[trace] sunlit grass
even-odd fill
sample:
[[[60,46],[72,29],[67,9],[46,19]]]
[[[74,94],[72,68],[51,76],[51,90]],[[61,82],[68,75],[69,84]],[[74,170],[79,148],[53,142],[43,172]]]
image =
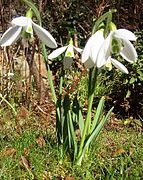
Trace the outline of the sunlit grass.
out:
[[[141,179],[143,176],[142,167],[143,169],[143,155],[142,157],[143,143],[142,132],[134,129],[125,127],[113,128],[108,128],[109,125],[104,129],[99,137],[92,145],[92,150],[93,151],[89,152],[88,158],[85,158],[81,167],[78,166],[71,163],[70,158],[66,155],[62,160],[61,158],[56,141],[55,130],[53,126],[49,125],[46,129],[40,128],[40,121],[35,123],[35,119],[30,125],[22,129],[20,133],[17,131],[16,126],[14,127],[6,125],[1,128],[0,139],[0,179],[35,179],[54,179],[58,178],[72,177],[75,179],[116,179]]]

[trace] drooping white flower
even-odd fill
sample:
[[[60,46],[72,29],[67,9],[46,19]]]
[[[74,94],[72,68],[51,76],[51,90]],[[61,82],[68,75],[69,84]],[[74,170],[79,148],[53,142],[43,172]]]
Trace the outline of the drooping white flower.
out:
[[[87,68],[93,68],[91,67],[96,66],[98,53],[100,48],[104,41],[103,30],[98,30],[95,34],[90,37],[86,44],[84,50],[83,48],[82,56],[81,60]]]
[[[3,35],[0,40],[0,45],[3,46],[9,46],[11,45],[18,40],[21,36],[23,30],[30,35],[33,36],[33,29],[41,41],[49,47],[52,48],[56,48],[57,46],[55,39],[52,36],[49,32],[40,26],[33,22],[31,18],[30,17],[26,17],[22,16],[20,17],[14,18],[11,23],[12,25]]]
[[[121,70],[122,72],[127,73],[128,73],[128,71],[126,67],[121,63],[112,57],[113,56],[121,55],[123,58],[129,62],[133,62],[136,61],[137,57],[137,53],[134,47],[130,41],[134,41],[137,39],[135,35],[130,31],[125,29],[121,29],[115,30],[115,29],[111,31],[107,37],[108,38],[104,38],[103,33],[104,32],[100,30],[90,37],[86,44],[82,54],[82,61],[88,69],[94,66],[97,66],[97,68],[102,68],[100,67],[105,66],[109,68],[110,71],[112,67],[112,64],[117,68]],[[110,68],[109,66],[110,64]]]
[[[113,58],[112,59],[112,55],[120,55],[127,61],[131,63],[136,61],[137,57],[137,53],[134,47],[130,41],[134,41],[137,39],[135,35],[131,31],[124,29],[117,29],[119,30],[114,30],[110,32],[106,39],[104,41],[98,53],[97,62],[97,67],[99,68],[101,67],[110,61],[114,66],[122,71],[122,72],[127,73],[128,73],[128,71],[126,67],[121,63]]]
[[[50,54],[49,53],[48,59],[53,59],[59,56],[63,53],[65,52],[65,55],[63,61],[64,68],[66,69],[70,68],[74,57],[75,57],[74,50],[80,53],[82,52],[82,49],[78,48],[73,45],[73,40],[71,39],[70,38],[69,45],[62,47],[59,48],[55,50]]]

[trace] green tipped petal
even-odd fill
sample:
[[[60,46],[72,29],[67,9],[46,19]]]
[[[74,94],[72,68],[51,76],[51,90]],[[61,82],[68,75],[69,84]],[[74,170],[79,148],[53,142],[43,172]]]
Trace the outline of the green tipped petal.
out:
[[[73,45],[69,44],[66,51],[65,56],[66,57],[74,57],[74,54]]]
[[[123,40],[123,46],[124,46],[121,51],[120,54],[123,58],[129,62],[133,62],[136,61],[137,57],[137,53],[134,47],[131,42],[127,40]]]
[[[3,35],[0,41],[0,45],[3,46],[9,46],[15,42],[15,41],[19,39],[21,32],[22,27],[16,26],[12,27],[10,27]]]
[[[66,50],[68,46],[64,46],[64,47],[59,48],[53,51],[48,57],[48,59],[53,59],[57,57],[63,53],[65,50],[66,52]]]
[[[48,47],[52,48],[56,48],[57,46],[57,44],[55,40],[51,34],[46,30],[40,26],[36,24],[33,22],[32,21],[33,28],[35,32],[41,41],[47,45]]]
[[[27,21],[26,32],[28,33],[32,35],[33,35],[33,33],[32,22],[30,18],[29,17]]]
[[[124,73],[128,74],[128,70],[127,69],[123,64],[116,60],[112,58],[111,57],[111,61],[114,66],[118,69],[122,71]]]

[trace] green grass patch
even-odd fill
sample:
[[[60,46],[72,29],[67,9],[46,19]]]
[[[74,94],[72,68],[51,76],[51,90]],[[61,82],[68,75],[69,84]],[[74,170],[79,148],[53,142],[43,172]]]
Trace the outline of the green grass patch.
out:
[[[4,180],[17,179],[55,179],[57,178],[62,179],[71,177],[74,179],[87,179],[91,180],[98,179],[142,179],[143,175],[143,155],[142,157],[143,150],[143,139],[142,132],[125,127],[120,129],[104,129],[101,134],[101,135],[92,145],[92,150],[84,160],[81,167],[72,164],[69,157],[65,155],[65,156],[62,160],[57,146],[54,128],[51,126],[47,127],[47,130],[40,128],[34,127],[23,129],[19,134],[12,126],[8,129],[4,130],[1,129],[0,140],[0,179]]]

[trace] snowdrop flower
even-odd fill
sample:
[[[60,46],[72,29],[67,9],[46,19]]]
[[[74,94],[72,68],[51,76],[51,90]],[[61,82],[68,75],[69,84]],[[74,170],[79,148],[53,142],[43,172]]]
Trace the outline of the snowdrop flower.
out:
[[[23,31],[24,30],[31,38],[33,35],[33,29],[34,31],[41,41],[49,47],[52,48],[56,48],[57,46],[55,39],[52,36],[49,32],[40,26],[33,22],[31,18],[32,16],[33,15],[29,16],[23,17],[25,16],[18,17],[13,19],[11,23],[12,25],[12,27],[11,27],[5,32],[1,38],[0,43],[1,46],[9,46],[13,44],[15,42],[20,38]]]
[[[121,63],[112,57],[112,55],[117,56],[115,55],[120,55],[126,60],[129,62],[134,62],[137,58],[137,53],[134,47],[130,41],[134,41],[136,40],[136,36],[130,31],[125,29],[120,29],[116,30],[114,25],[114,27],[107,37],[108,38],[104,38],[103,33],[101,30],[98,31],[93,35],[89,39],[83,51],[82,58],[82,62],[86,64],[84,65],[88,68],[90,68],[96,65],[98,69],[99,68],[102,68],[100,67],[105,66],[111,70],[112,68],[112,64],[117,68],[123,72],[126,73],[128,73],[128,71],[126,67]]]
[[[65,69],[69,69],[70,68],[74,57],[75,57],[74,53],[74,49],[75,50],[80,53],[82,52],[82,49],[78,48],[74,46],[73,47],[73,42],[72,37],[69,42],[69,45],[62,47],[59,48],[53,51],[48,57],[48,59],[53,59],[57,57],[63,53],[65,52],[65,55],[63,60],[63,64]]]
[[[82,53],[82,57],[81,60],[87,68],[91,68],[96,65],[97,67],[97,58],[99,50],[104,41],[103,30],[101,29],[102,30],[98,30],[95,34],[90,37],[86,44],[84,49]]]
[[[109,68],[110,71],[112,68],[112,64],[117,68],[123,72],[126,73],[128,73],[128,71],[126,67],[121,63],[112,57],[112,55],[120,55],[127,61],[131,63],[135,62],[137,58],[137,53],[134,47],[130,41],[134,41],[137,39],[135,35],[131,31],[124,29],[117,29],[119,30],[113,29],[115,30],[112,30],[104,41],[98,53],[97,62],[97,67],[99,68],[103,66],[104,65]]]

